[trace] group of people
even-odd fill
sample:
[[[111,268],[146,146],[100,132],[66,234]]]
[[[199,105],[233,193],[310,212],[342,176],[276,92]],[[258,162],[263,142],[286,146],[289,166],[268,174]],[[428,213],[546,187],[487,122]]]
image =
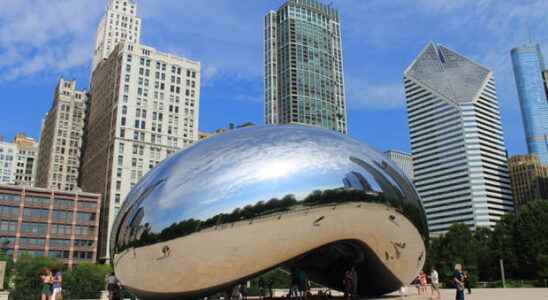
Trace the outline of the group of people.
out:
[[[58,270],[51,270],[45,267],[40,273],[40,280],[42,285],[41,288],[41,300],[52,300],[63,299],[63,292],[62,287],[63,281],[62,272]]]
[[[428,291],[428,283],[430,280],[431,294],[432,299],[440,299],[441,295],[439,289],[440,285],[439,284],[439,275],[436,269],[432,268],[429,276],[423,271],[421,271],[415,280],[415,285],[418,291],[418,295],[427,295]]]
[[[302,270],[295,268],[291,268],[290,273],[291,271],[291,285],[288,297],[288,299],[299,299],[303,300],[306,299],[308,294],[310,290],[310,285],[307,279],[305,274]]]

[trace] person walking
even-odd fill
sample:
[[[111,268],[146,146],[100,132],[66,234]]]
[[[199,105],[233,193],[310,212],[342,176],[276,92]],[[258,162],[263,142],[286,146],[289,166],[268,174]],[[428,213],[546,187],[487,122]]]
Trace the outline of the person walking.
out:
[[[42,285],[41,288],[41,300],[49,300],[52,294],[51,293],[53,280],[52,273],[49,269],[45,268],[41,271],[40,277]]]
[[[456,289],[456,295],[455,299],[458,300],[464,300],[464,275],[462,271],[462,267],[460,264],[456,264],[454,270],[455,268],[455,271],[453,277],[453,283]]]
[[[273,280],[271,279],[269,279],[266,284],[267,284],[267,286],[269,298],[273,298],[274,297],[273,290]]]
[[[266,296],[266,288],[264,279],[261,276],[258,281],[259,295],[261,300],[264,300]]]
[[[435,267],[432,267],[430,275],[431,285],[431,295],[433,299],[439,299],[441,298],[441,296],[439,288],[440,288],[439,281],[439,275]],[[436,294],[435,298],[434,298],[434,294]]]
[[[63,299],[62,290],[63,279],[62,272],[58,270],[52,273],[56,274],[53,276],[52,283],[52,294],[51,299],[54,300]]]
[[[298,270],[294,267],[293,266],[290,270],[291,276],[291,285],[289,293],[289,299],[299,298],[299,282],[298,273],[297,275]]]
[[[247,300],[248,293],[247,292],[247,282],[243,282],[245,283],[240,284],[240,292],[242,299],[243,300]]]
[[[464,285],[467,290],[468,290],[468,294],[470,294],[472,293],[471,288],[470,275],[468,271],[465,271],[463,272],[464,276]]]
[[[421,271],[419,275],[419,282],[421,293],[421,294],[426,295],[427,293],[427,277],[425,272],[423,271]]]

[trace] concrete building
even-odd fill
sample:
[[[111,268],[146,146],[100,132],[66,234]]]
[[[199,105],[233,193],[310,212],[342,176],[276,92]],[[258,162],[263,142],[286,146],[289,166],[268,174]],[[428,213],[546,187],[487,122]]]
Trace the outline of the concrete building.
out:
[[[96,33],[96,41],[91,71],[93,72],[99,63],[108,57],[118,43],[124,41],[136,44],[140,43],[141,19],[137,17],[137,5],[135,0],[108,0],[107,5],[107,10],[100,23]]]
[[[96,262],[96,252],[97,236],[99,220],[98,216],[100,209],[100,194],[58,192],[50,190],[17,186],[0,185],[0,242],[9,256],[16,260],[22,254],[53,257],[63,260],[68,267],[81,262]]]
[[[33,186],[36,172],[36,162],[38,155],[39,144],[35,140],[20,133],[18,133],[12,143],[5,142],[0,140],[0,184],[22,185],[28,187]]]
[[[404,79],[415,179],[415,184],[427,213],[430,232],[434,234],[444,233],[453,223],[464,223],[471,227],[484,226],[492,226],[506,213],[512,213],[514,209],[499,107],[493,74],[490,70],[444,46],[429,43],[404,73]]]
[[[528,149],[529,154],[536,154],[542,163],[548,165],[548,99],[546,91],[548,87],[548,83],[546,79],[548,71],[545,71],[544,59],[538,44],[530,44],[512,49],[511,54],[516,83],[522,115]]]
[[[78,188],[78,183],[80,163],[83,140],[85,115],[88,103],[88,96],[85,90],[77,90],[75,81],[61,78],[58,83],[54,93],[54,97],[52,105],[46,116],[42,127],[39,157],[36,178],[36,186],[49,189],[65,191],[72,191]]]
[[[510,158],[508,162],[512,185],[512,188],[514,200],[518,208],[529,201],[543,199],[548,200],[548,165],[543,165],[536,155],[518,155]]]
[[[388,157],[388,158],[394,162],[400,167],[410,180],[414,181],[413,160],[412,155],[408,153],[403,152],[396,150],[389,150],[383,153]]]
[[[173,55],[160,52],[150,47],[123,42],[116,47],[107,60],[102,61],[94,71],[91,84],[91,103],[86,127],[85,144],[81,170],[81,188],[86,191],[103,194],[103,203],[101,215],[100,244],[101,258],[108,258],[108,246],[111,226],[126,196],[141,177],[163,160],[178,150],[194,143],[198,138],[198,125],[200,90],[200,63]]]
[[[322,4],[315,0],[289,0],[276,11],[269,11],[265,17],[265,120],[267,124],[301,124],[321,127],[347,134],[347,116],[344,86],[340,20],[338,12],[330,6]]]

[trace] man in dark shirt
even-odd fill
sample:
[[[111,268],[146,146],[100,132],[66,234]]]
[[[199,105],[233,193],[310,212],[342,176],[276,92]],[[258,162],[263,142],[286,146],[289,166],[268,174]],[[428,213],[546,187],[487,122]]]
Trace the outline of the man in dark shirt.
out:
[[[462,267],[460,264],[456,264],[455,267],[455,271],[453,277],[453,283],[456,289],[456,300],[464,300],[464,275],[462,271]]]

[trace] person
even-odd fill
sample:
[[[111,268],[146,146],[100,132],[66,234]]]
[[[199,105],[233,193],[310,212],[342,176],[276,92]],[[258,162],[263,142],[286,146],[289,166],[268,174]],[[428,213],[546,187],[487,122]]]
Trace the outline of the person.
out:
[[[296,267],[295,269],[293,266],[290,270],[291,276],[291,285],[289,293],[289,299],[293,299],[293,297],[298,298],[299,298],[299,291],[298,293],[299,287],[299,280]]]
[[[63,281],[62,272],[58,270],[52,273],[56,274],[53,276],[52,283],[52,294],[51,298],[52,300],[63,299],[62,290],[62,285]]]
[[[243,300],[247,300],[247,282],[245,282],[240,285],[240,292],[242,299]]]
[[[42,285],[41,292],[41,300],[46,300],[50,299],[51,295],[52,283],[53,282],[52,273],[49,269],[45,268],[41,271],[40,277]]]
[[[306,292],[307,288],[306,287],[307,285],[306,280],[307,282],[305,273],[301,270],[297,270],[298,291],[298,298],[303,299],[307,298],[306,297]]]
[[[264,300],[265,298],[266,291],[265,286],[265,282],[263,278],[261,278],[263,277],[259,278],[258,283],[259,293],[260,299]]]
[[[357,297],[358,293],[358,274],[355,267],[354,266],[351,268],[352,282],[352,291],[353,297]]]
[[[427,277],[424,271],[421,271],[419,275],[419,279],[420,289],[421,294],[425,295],[427,292]]]
[[[468,294],[471,294],[471,290],[470,275],[468,271],[465,271],[463,272],[464,276],[464,285],[467,290],[468,290]]]
[[[462,267],[460,264],[456,264],[455,267],[455,271],[453,277],[453,283],[455,287],[456,291],[456,295],[455,299],[458,300],[464,300],[464,275],[462,271]]]
[[[419,273],[412,283],[417,289],[417,293],[420,297],[421,293],[420,278],[420,273]]]
[[[431,288],[432,298],[437,299],[440,299],[441,297],[440,291],[439,288],[439,275],[436,269],[433,267],[431,270],[430,276],[431,284]],[[434,294],[436,294],[436,297],[434,298]]]
[[[109,294],[109,300],[118,300],[120,297],[120,285],[114,273],[110,273],[108,277],[107,278],[107,290]]]
[[[269,298],[273,298],[274,297],[273,292],[273,281],[274,280],[270,279],[267,281],[267,285]]]
[[[344,295],[345,299],[350,300],[352,296],[353,287],[352,286],[352,274],[350,270],[348,270],[347,272],[346,270],[343,280]]]

